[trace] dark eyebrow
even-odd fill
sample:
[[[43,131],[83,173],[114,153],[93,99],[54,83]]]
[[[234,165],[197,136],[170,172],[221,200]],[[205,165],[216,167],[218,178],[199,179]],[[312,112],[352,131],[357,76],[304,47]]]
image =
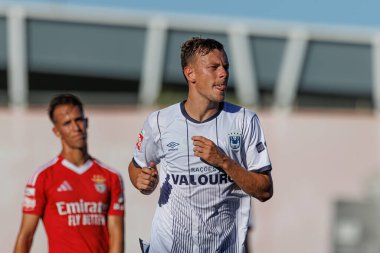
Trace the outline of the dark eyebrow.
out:
[[[63,122],[63,125],[68,124],[71,122],[71,118],[70,120],[67,120]]]

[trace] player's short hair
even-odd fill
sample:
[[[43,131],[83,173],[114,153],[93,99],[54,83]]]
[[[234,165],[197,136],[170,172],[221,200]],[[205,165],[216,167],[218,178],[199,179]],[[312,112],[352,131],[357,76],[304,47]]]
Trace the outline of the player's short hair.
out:
[[[76,96],[72,94],[66,93],[68,94],[59,94],[53,97],[49,103],[48,112],[49,117],[52,122],[55,123],[54,118],[54,112],[57,106],[64,105],[70,105],[77,106],[82,114],[84,113],[83,106],[83,104],[80,99]]]
[[[207,38],[193,37],[182,44],[181,49],[181,60],[182,70],[186,67],[196,54],[201,54],[202,56],[206,55],[211,52],[211,51],[216,49],[220,51],[224,51],[224,45],[219,42],[213,39]]]

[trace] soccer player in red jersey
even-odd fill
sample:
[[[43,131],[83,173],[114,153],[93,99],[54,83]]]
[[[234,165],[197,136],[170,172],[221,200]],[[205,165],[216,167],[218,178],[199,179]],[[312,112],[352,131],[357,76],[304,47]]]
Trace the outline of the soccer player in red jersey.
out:
[[[123,252],[124,248],[123,242],[124,236],[124,207],[123,184],[121,176],[116,172],[90,156],[87,149],[87,131],[88,121],[85,117],[82,103],[76,96],[69,94],[64,94],[54,97],[51,101],[49,107],[49,116],[54,126],[52,131],[61,140],[62,150],[60,154],[47,164],[43,166],[31,177],[26,186],[22,222],[13,253],[29,252],[31,247],[35,231],[41,217],[47,234],[50,253],[64,253],[77,252],[86,253]]]

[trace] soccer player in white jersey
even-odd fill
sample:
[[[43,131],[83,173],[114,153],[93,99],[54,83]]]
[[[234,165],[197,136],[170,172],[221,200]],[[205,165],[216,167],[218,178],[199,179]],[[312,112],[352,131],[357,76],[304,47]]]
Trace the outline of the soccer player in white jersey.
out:
[[[251,196],[263,202],[270,199],[273,193],[271,173],[272,168],[263,132],[256,114],[239,106],[224,102],[229,74],[229,62],[222,44],[212,39],[192,38],[183,44],[181,50],[181,60],[183,73],[187,81],[189,90],[187,100],[150,114],[146,120],[138,138],[133,158],[129,166],[129,175],[134,186],[144,194],[152,193],[159,183],[160,195],[152,224],[150,253],[175,252],[191,253],[196,252],[226,252],[237,253],[246,252],[245,243],[250,214]],[[155,168],[160,163],[160,169]]]
[[[54,126],[52,131],[61,140],[62,150],[60,154],[50,162],[36,171],[27,184],[25,191],[22,222],[13,253],[22,253],[30,251],[35,231],[40,218],[42,219],[48,239],[49,253],[109,253],[122,253],[124,247],[123,243],[124,235],[124,200],[122,179],[118,173],[90,156],[87,151],[87,118],[85,118],[82,103],[76,96],[69,94],[61,94],[52,99],[49,106],[49,116]]]

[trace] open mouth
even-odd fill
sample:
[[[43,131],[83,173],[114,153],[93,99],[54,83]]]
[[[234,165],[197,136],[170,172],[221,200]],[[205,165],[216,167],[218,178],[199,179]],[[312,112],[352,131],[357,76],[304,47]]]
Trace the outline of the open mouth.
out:
[[[82,135],[78,135],[74,136],[74,139],[78,140],[82,140],[86,138],[86,135],[84,134],[80,134]]]
[[[223,92],[225,91],[226,87],[226,85],[215,85],[215,88],[220,91]]]

